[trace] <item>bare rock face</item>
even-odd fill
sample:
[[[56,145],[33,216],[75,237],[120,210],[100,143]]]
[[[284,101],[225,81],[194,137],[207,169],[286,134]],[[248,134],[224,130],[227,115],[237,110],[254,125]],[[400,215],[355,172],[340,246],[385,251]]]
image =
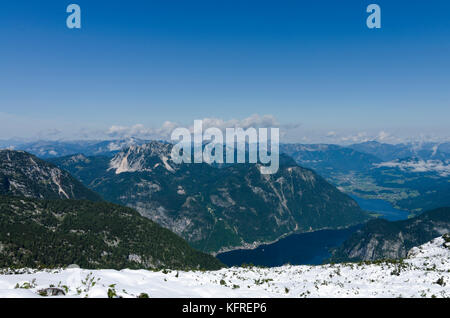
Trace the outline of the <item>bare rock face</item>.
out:
[[[446,238],[450,232],[450,208],[441,208],[428,211],[416,217],[407,220],[391,222],[381,219],[369,221],[365,226],[351,237],[339,248],[334,251],[332,260],[337,261],[345,261],[349,260],[362,261],[370,261],[382,259],[399,259],[407,257],[408,252],[411,248],[422,244],[438,236],[445,235]]]

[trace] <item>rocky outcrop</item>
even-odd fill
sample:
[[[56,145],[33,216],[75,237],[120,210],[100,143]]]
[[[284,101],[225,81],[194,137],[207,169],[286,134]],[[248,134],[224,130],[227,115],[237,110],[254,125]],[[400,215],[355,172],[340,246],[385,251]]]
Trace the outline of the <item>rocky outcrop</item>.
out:
[[[407,220],[391,222],[381,219],[371,220],[360,230],[353,235],[337,249],[333,253],[332,261],[346,261],[350,260],[359,261],[370,261],[382,259],[398,259],[405,258],[408,252],[411,248],[422,244],[430,240],[435,237],[450,233],[450,208],[440,208],[423,213],[416,217]]]

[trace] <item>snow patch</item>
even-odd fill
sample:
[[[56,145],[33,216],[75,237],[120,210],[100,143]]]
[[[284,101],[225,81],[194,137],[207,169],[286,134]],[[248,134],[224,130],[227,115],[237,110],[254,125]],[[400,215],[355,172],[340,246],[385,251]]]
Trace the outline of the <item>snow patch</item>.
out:
[[[142,293],[146,293],[151,297],[317,297],[450,297],[450,248],[445,245],[445,240],[441,237],[419,247],[411,249],[407,259],[399,263],[333,264],[314,266],[286,266],[271,268],[229,268],[216,271],[162,271],[158,272],[143,270],[86,270],[82,269],[36,270],[19,270],[14,274],[4,272],[0,276],[0,297],[40,297],[37,290],[53,286],[67,286],[66,297],[107,297],[108,290],[112,284],[118,296],[132,298]],[[32,283],[30,289],[20,288],[25,283]],[[138,261],[140,257],[128,256]]]

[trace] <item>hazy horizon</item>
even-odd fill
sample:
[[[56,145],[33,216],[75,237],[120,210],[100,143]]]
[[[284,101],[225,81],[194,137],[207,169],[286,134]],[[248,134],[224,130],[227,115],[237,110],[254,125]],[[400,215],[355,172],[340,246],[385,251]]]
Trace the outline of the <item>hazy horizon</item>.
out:
[[[450,1],[421,2],[376,0],[381,8],[382,29],[368,29],[366,25],[366,7],[372,1],[283,1],[275,3],[266,1],[238,1],[214,2],[202,0],[165,2],[145,1],[128,1],[126,6],[108,1],[75,1],[81,7],[82,29],[68,29],[66,25],[66,2],[54,1],[29,3],[17,1],[2,4],[0,12],[0,38],[2,42],[0,88],[0,140],[19,138],[28,140],[125,138],[132,136],[143,138],[166,138],[174,126],[190,127],[195,119],[203,119],[220,128],[229,125],[280,127],[283,142],[350,144],[370,140],[391,143],[450,140],[450,94],[450,19]]]

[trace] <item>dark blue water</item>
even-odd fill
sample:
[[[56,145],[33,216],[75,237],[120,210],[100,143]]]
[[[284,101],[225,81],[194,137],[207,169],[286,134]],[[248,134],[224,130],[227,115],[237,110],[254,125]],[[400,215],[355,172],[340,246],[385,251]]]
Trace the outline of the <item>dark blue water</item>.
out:
[[[316,265],[321,264],[331,256],[330,249],[338,246],[351,236],[351,234],[358,230],[361,226],[357,226],[346,229],[338,230],[325,230],[308,233],[298,234],[294,234],[280,240],[272,244],[264,245],[252,250],[236,250],[216,255],[216,257],[228,266],[239,266],[243,264],[249,264],[272,267],[279,266],[286,264],[299,265]],[[365,210],[373,213],[380,214],[384,218],[391,221],[407,219],[410,212],[396,209],[387,201],[375,199],[365,199],[354,197],[352,198]]]
[[[324,260],[330,257],[330,248],[336,247],[342,243],[361,226],[356,226],[347,229],[337,230],[323,230],[314,232],[291,235],[272,244],[264,245],[252,250],[236,250],[216,255],[216,257],[228,266],[239,266],[243,264],[249,264],[272,267],[288,264],[296,265],[305,264],[315,265],[322,264]]]
[[[380,214],[380,217],[390,221],[394,221],[407,219],[410,212],[408,211],[400,210],[393,207],[389,202],[379,199],[365,199],[354,196],[351,196],[358,204],[362,209],[368,211],[372,213]]]

